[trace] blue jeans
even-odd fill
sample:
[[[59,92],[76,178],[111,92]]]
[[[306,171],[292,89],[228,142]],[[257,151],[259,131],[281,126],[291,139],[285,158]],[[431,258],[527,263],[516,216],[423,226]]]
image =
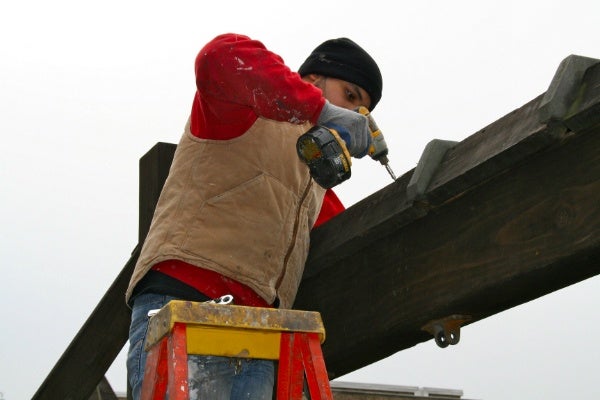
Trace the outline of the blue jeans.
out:
[[[249,359],[190,355],[188,359],[188,378],[190,399],[233,400],[272,400],[274,381],[274,362],[270,360]],[[127,360],[128,377],[134,400],[140,400],[142,383],[147,354],[144,350],[149,319],[147,315],[149,310],[161,308],[175,298],[170,296],[153,294],[142,294],[135,299],[132,312],[132,318],[129,334],[130,345]]]

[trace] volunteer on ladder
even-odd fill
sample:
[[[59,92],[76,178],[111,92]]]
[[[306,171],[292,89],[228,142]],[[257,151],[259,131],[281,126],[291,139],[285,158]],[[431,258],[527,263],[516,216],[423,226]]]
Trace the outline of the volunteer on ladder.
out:
[[[314,50],[296,73],[285,65],[281,57],[270,51],[260,42],[240,34],[223,34],[213,39],[200,50],[195,60],[196,88],[190,116],[178,145],[170,172],[158,202],[152,223],[126,293],[126,300],[132,311],[127,364],[129,381],[134,399],[139,399],[146,358],[143,348],[148,322],[148,310],[160,308],[173,299],[204,301],[232,293],[236,305],[291,308],[299,285],[308,251],[310,230],[343,210],[343,206],[333,191],[323,189],[311,179],[307,166],[296,155],[296,139],[314,125],[334,126],[344,132],[347,147],[353,157],[364,157],[369,146],[370,132],[366,118],[353,110],[360,106],[373,110],[382,96],[382,77],[376,62],[362,47],[347,38],[328,40]],[[190,398],[271,400],[274,382],[274,361],[193,356],[188,361]]]

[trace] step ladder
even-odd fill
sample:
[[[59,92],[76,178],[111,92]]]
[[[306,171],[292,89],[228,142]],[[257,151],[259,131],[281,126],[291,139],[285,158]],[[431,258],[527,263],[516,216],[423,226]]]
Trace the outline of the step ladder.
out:
[[[188,400],[188,381],[187,354],[279,360],[276,388],[277,400],[301,400],[305,377],[312,400],[333,400],[321,347],[325,339],[325,332],[319,312],[264,308],[194,302],[174,300],[168,303],[150,319],[145,349],[148,353],[141,395],[142,400],[153,400],[164,399],[167,392],[170,400]]]

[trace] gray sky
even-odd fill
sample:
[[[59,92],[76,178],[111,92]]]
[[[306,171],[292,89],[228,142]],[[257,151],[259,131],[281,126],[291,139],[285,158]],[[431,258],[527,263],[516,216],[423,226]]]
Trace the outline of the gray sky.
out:
[[[217,34],[233,31],[261,40],[295,69],[316,45],[332,37],[348,36],[366,48],[378,62],[384,75],[384,97],[373,114],[389,145],[391,165],[398,176],[414,168],[426,143],[433,139],[462,140],[546,91],[560,61],[572,53],[600,59],[600,3],[596,1],[421,1],[417,2],[305,1],[291,5],[281,1],[231,2],[179,1],[23,1],[4,3],[0,10],[0,132],[4,148],[0,157],[0,247],[2,286],[0,293],[0,390],[6,400],[28,399],[33,395],[130,256],[137,241],[138,161],[157,141],[177,143],[189,112],[194,91],[193,63],[198,50]],[[600,278],[596,277],[463,328],[460,344],[441,350],[431,340],[340,379],[348,381],[462,389],[465,398],[493,400],[600,398],[597,372],[599,357],[600,318],[596,307],[600,298]],[[353,178],[336,190],[347,207],[391,182],[383,167],[366,158],[353,164]],[[106,375],[116,391],[125,391],[125,361],[124,350]]]

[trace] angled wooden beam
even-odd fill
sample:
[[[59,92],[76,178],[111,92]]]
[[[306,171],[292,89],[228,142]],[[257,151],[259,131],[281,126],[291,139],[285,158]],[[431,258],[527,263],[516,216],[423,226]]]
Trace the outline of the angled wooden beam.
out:
[[[104,375],[127,341],[131,312],[125,303],[125,293],[142,245],[138,245],[133,251],[131,257],[92,313],[53,368],[33,397],[34,400],[49,400],[62,399],[81,400],[89,398],[95,389],[102,389]],[[142,244],[148,231],[153,212],[161,190],[168,173],[175,148],[172,144],[158,143],[140,159],[139,202],[139,237]]]
[[[425,193],[419,197],[409,197],[406,192],[413,170],[392,184],[363,200],[313,232],[309,257],[295,308],[320,311],[327,331],[324,353],[331,377],[341,376],[433,337],[423,328],[446,323],[456,318],[474,322],[600,273],[600,64],[586,72],[573,104],[561,120],[540,121],[539,108],[543,95],[497,121],[448,150]]]
[[[105,374],[127,341],[130,317],[130,311],[124,304],[124,294],[128,283],[139,254],[136,247],[131,257],[63,354],[32,398],[34,400],[53,400],[60,399],[81,400],[88,399],[102,380]]]
[[[103,377],[100,382],[92,393],[88,400],[118,400],[117,396],[110,385],[106,377]]]

